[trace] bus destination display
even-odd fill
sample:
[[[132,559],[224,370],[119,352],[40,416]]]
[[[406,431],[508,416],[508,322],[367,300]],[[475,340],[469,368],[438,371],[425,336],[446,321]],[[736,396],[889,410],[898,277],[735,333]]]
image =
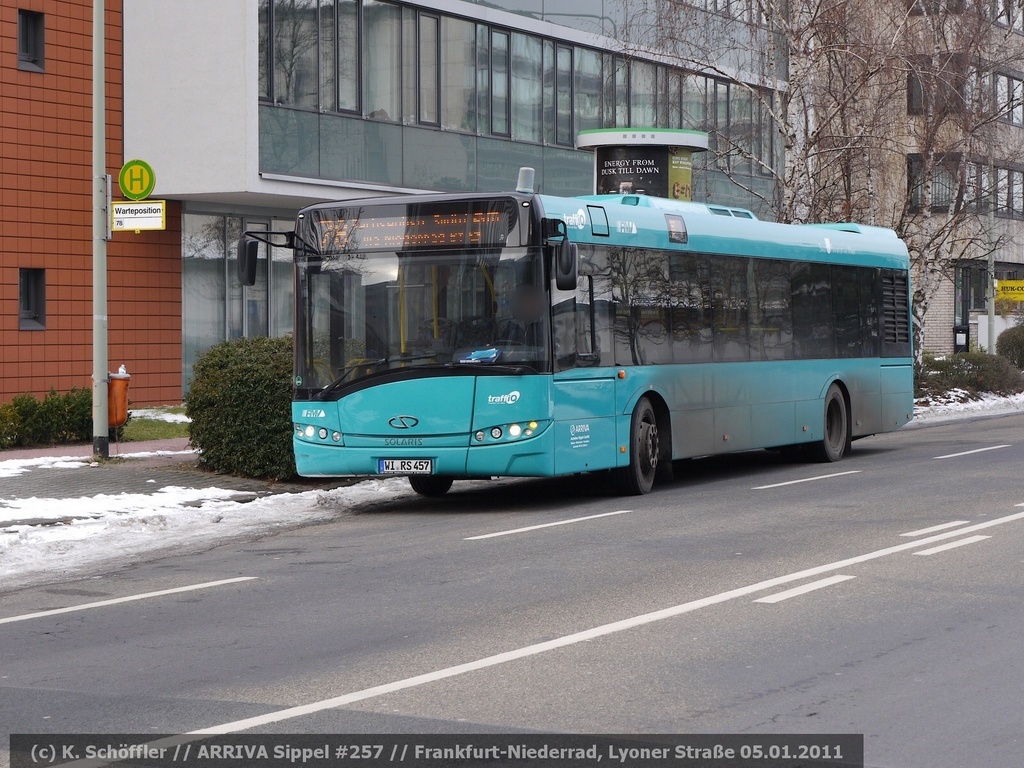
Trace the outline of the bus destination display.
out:
[[[404,205],[314,210],[314,225],[321,253],[349,253],[361,251],[408,251],[428,248],[459,247],[504,247],[507,243],[511,217],[517,212],[513,201],[476,201],[442,205]]]

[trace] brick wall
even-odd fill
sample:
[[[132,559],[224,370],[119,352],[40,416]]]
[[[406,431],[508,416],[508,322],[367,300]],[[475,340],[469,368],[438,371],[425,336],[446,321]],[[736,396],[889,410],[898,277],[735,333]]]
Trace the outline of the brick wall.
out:
[[[50,390],[91,387],[92,363],[92,65],[92,0],[0,0],[0,403],[26,391],[40,396]],[[181,400],[181,298],[180,207],[170,205],[166,232],[118,233],[108,244],[108,354],[111,371],[123,363],[133,376],[128,395],[133,405],[175,403]],[[114,198],[121,197],[115,183],[122,161],[121,0],[106,0],[107,120],[107,172],[114,177]],[[45,64],[43,73],[18,69],[18,9],[42,12],[45,16]],[[45,330],[19,330],[19,268],[45,269]]]

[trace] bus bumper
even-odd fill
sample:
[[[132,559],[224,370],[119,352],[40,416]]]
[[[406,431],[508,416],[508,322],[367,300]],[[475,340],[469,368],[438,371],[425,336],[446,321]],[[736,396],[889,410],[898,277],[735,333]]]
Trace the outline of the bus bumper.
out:
[[[498,444],[460,447],[365,447],[312,444],[298,439],[293,441],[298,474],[305,477],[359,476],[389,476],[380,472],[380,461],[388,459],[416,460],[429,458],[433,463],[433,474],[457,477],[525,476],[552,476],[554,472],[553,430],[549,429],[530,439]]]

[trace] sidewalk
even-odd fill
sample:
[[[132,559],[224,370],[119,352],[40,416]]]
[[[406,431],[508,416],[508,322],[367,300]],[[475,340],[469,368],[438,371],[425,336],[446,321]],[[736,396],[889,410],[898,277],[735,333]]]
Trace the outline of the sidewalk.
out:
[[[153,441],[110,443],[109,461],[93,462],[91,444],[8,450],[0,451],[0,506],[4,499],[68,499],[128,493],[151,494],[154,490],[169,486],[187,488],[218,488],[258,495],[299,491],[327,487],[327,483],[301,480],[284,483],[220,474],[201,468],[185,437]],[[330,485],[345,484],[341,479]]]
[[[187,437],[149,441],[110,443],[109,449],[110,458],[115,459],[121,457],[127,458],[139,453],[174,453],[191,452]],[[69,456],[79,458],[90,458],[92,454],[92,444],[82,444],[80,445],[64,445],[45,447],[0,450],[0,462],[11,460]],[[152,458],[169,461],[172,457],[158,455]],[[173,460],[179,460],[181,456],[174,456]]]

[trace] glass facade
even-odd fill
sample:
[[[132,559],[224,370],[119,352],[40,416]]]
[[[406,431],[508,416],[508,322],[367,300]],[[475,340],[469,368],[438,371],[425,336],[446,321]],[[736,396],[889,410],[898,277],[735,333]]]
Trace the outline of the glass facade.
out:
[[[237,278],[234,256],[236,246],[242,231],[292,230],[293,221],[214,214],[185,213],[182,217],[183,345],[183,382],[186,393],[192,374],[192,368],[200,353],[220,342],[248,336],[280,336],[293,332],[293,290],[291,251],[272,247],[269,260],[266,246],[261,246],[255,286],[242,286]]]
[[[627,57],[568,41],[387,0],[260,0],[260,172],[446,191],[506,189],[516,174],[498,177],[494,171],[525,155],[525,164],[538,168],[537,183],[542,191],[578,194],[592,191],[592,154],[574,150],[579,131],[618,127],[687,128],[711,132],[713,158],[698,157],[698,168],[745,176],[739,184],[722,177],[695,189],[696,200],[713,191],[716,201],[760,210],[759,196],[771,199],[768,170],[778,167],[778,152],[764,106],[768,94],[737,83],[635,57]],[[588,4],[588,13],[578,12],[579,3],[502,2],[502,10],[613,37],[620,23],[606,1]]]

